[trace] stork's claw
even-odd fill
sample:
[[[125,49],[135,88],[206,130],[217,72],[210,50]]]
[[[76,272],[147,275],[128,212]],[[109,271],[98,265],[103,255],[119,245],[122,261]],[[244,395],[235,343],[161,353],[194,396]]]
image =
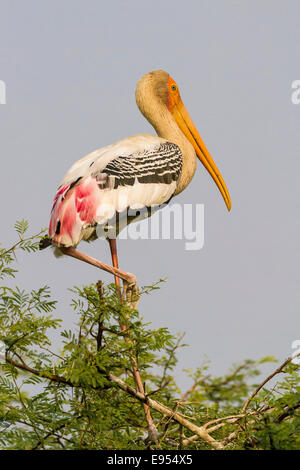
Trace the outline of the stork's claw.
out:
[[[137,308],[140,299],[140,295],[136,279],[136,277],[132,274],[131,273],[129,278],[128,276],[128,280],[123,280],[123,287],[122,298],[125,303],[132,308],[135,309]]]

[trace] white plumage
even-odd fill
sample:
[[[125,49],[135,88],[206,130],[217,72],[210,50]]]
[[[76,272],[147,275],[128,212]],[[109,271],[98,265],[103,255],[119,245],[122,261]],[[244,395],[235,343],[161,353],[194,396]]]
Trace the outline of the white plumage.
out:
[[[181,170],[182,162],[181,152],[178,146],[162,138],[149,135],[137,135],[122,140],[116,143],[92,152],[74,164],[66,174],[62,181],[55,198],[51,216],[49,233],[56,245],[67,247],[77,245],[81,240],[90,238],[98,225],[104,226],[108,223],[113,224],[112,219],[127,211],[158,206],[169,201],[176,189]],[[123,215],[122,224],[118,224],[117,234],[126,224]],[[96,233],[105,233],[100,230]]]
[[[73,164],[62,179],[60,186],[68,185],[75,181],[80,177],[84,176],[87,177],[96,171],[101,172],[109,162],[121,155],[126,156],[133,155],[137,152],[146,152],[151,150],[160,144],[168,141],[159,137],[145,134],[141,134],[125,138],[117,142],[94,151],[84,157]]]

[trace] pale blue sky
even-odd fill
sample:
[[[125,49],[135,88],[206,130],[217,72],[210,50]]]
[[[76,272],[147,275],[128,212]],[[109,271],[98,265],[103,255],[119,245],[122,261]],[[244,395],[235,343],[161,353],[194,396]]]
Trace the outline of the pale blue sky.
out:
[[[14,220],[24,217],[30,221],[32,230],[37,231],[48,224],[50,207],[57,185],[71,164],[91,151],[135,133],[154,132],[137,109],[134,98],[135,84],[142,74],[161,67],[169,72],[179,85],[184,103],[224,177],[232,197],[232,213],[228,213],[215,185],[200,165],[190,187],[173,201],[181,203],[205,203],[205,245],[202,251],[185,251],[183,241],[119,241],[120,267],[136,274],[140,285],[149,284],[167,275],[168,281],[159,291],[143,299],[140,306],[144,317],[156,327],[167,326],[173,332],[186,331],[185,341],[190,346],[181,352],[178,370],[199,365],[205,354],[212,360],[212,371],[222,374],[234,361],[271,354],[283,359],[290,355],[292,341],[300,338],[299,318],[299,234],[300,106],[291,103],[291,83],[300,77],[300,5],[298,1],[244,0],[205,1],[201,0],[127,1],[25,1],[1,0],[0,5],[0,78],[7,84],[7,105],[0,105],[0,133],[2,221],[0,239],[5,244],[10,244]],[[69,305],[71,297],[68,287],[101,279],[111,281],[109,275],[71,259],[55,259],[48,249],[31,257],[20,256],[19,284],[28,289],[48,283],[59,303],[57,314],[63,317],[67,326],[72,327],[75,315]],[[91,245],[81,244],[80,249],[109,263],[109,252],[105,242],[100,240]]]

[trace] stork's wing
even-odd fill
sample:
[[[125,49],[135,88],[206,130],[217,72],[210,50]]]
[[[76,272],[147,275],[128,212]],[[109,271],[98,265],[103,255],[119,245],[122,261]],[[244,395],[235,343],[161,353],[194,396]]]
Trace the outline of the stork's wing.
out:
[[[92,173],[99,183],[101,189],[108,187],[111,189],[116,189],[120,186],[132,186],[137,183],[148,184],[166,184],[170,185],[173,182],[177,182],[182,168],[182,161],[181,152],[179,148],[176,144],[166,141],[155,147],[150,150],[139,152],[126,156],[121,155],[115,158],[104,167],[100,172]]]
[[[124,146],[125,140],[101,150],[99,154],[91,154],[75,164],[66,175],[56,195],[52,210],[49,231],[49,235],[55,245],[74,246],[83,238],[87,238],[87,231],[96,224],[104,224],[114,216],[116,212],[122,213],[127,209],[137,209],[160,205],[169,200],[175,191],[182,167],[182,159],[181,150],[176,144],[151,136],[151,146],[145,136],[135,136],[135,141],[139,138],[139,145],[145,138],[148,144],[141,149],[141,144],[134,152],[129,153],[130,146]]]

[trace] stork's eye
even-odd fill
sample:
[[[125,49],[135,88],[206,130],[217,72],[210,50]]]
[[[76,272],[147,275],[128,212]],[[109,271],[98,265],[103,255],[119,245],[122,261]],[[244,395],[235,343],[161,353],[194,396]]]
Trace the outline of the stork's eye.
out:
[[[171,87],[172,90],[175,91],[177,90],[176,84],[175,86],[174,83]]]

